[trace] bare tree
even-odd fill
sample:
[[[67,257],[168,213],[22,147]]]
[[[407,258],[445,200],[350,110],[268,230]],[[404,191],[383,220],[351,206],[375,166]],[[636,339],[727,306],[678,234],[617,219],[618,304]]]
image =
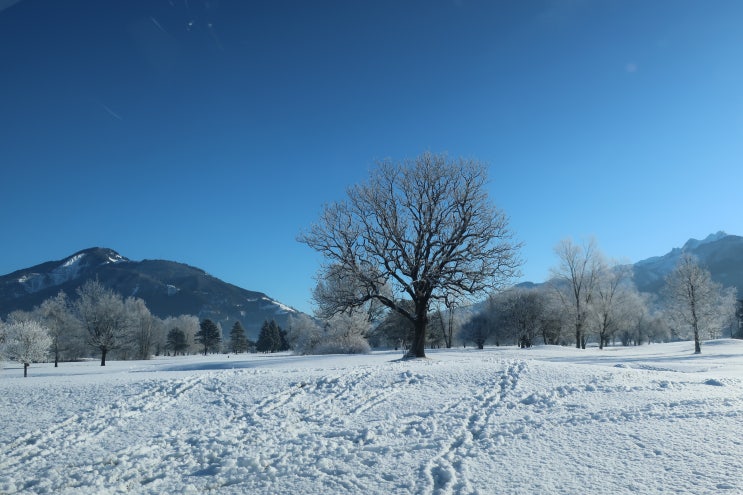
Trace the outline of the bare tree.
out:
[[[379,321],[388,309],[376,299],[370,299],[364,304],[359,307],[340,305],[339,302],[363,296],[363,286],[359,285],[357,280],[347,276],[340,265],[330,265],[322,274],[312,292],[312,299],[316,306],[315,316],[320,319],[327,320],[342,312],[360,312],[366,315],[367,321],[372,322]],[[390,287],[384,287],[380,290],[388,297],[393,297]]]
[[[455,309],[457,306],[457,302],[446,297],[444,297],[443,306],[447,309],[443,311],[441,301],[437,304],[435,314],[438,321],[446,348],[452,348],[453,344],[453,339],[458,321],[455,317]]]
[[[595,293],[592,308],[596,317],[599,341],[599,349],[603,349],[621,325],[624,318],[625,301],[628,301],[630,292],[633,288],[631,265],[627,264],[621,265],[615,264],[611,266],[605,265],[597,275],[595,286]]]
[[[529,289],[516,287],[505,291],[493,297],[496,306],[495,323],[505,334],[513,338],[521,348],[532,347],[537,335],[542,332],[541,326],[545,321],[545,317],[547,310],[547,302],[544,293],[537,289]]]
[[[626,318],[622,327],[619,331],[619,337],[623,346],[636,345],[640,345],[646,338],[649,342],[649,329],[652,319],[649,306],[649,294],[644,294],[635,290],[628,293],[623,301],[624,313]]]
[[[539,325],[544,345],[559,345],[563,340],[563,331],[566,329],[568,320],[563,302],[559,295],[549,284],[546,284],[536,289],[542,302],[545,307]]]
[[[395,350],[402,349],[409,350],[414,334],[414,329],[412,321],[404,316],[400,312],[388,310],[386,315],[377,325],[372,332],[371,339],[374,346],[392,346]],[[398,304],[406,305],[411,312],[414,309],[411,301],[408,300],[398,301]]]
[[[320,278],[343,277],[354,290],[340,292],[333,297],[337,313],[375,300],[408,319],[414,325],[414,338],[407,357],[425,357],[426,331],[430,302],[448,297],[470,297],[498,287],[517,273],[520,261],[516,253],[520,245],[513,242],[506,215],[491,204],[487,194],[487,168],[475,160],[449,160],[446,156],[426,153],[416,159],[399,164],[385,162],[372,172],[368,182],[349,188],[346,201],[325,205],[319,221],[297,239],[323,254],[328,262],[321,270]],[[398,302],[405,299],[412,301],[413,311]],[[387,286],[392,289],[392,297],[386,291]]]
[[[559,260],[558,267],[553,269],[553,277],[552,282],[563,305],[570,316],[575,330],[576,347],[585,349],[587,339],[585,334],[587,320],[590,314],[590,305],[594,296],[598,276],[604,269],[603,257],[598,250],[596,243],[593,239],[582,245],[576,245],[569,239],[565,239],[554,248]]]
[[[51,348],[54,358],[54,366],[57,367],[61,356],[68,348],[71,339],[76,336],[76,326],[70,310],[70,304],[64,291],[60,291],[57,295],[44,301],[35,311],[40,322],[48,329],[52,342]]]
[[[23,320],[14,322],[6,325],[4,333],[4,353],[11,359],[23,364],[24,370],[24,377],[27,377],[27,370],[31,363],[44,360],[48,356],[52,340],[47,329],[36,321],[32,320]]]
[[[493,323],[486,312],[481,312],[474,315],[462,325],[459,335],[459,338],[464,342],[472,342],[476,345],[478,349],[484,349],[484,346],[492,336],[494,327]]]
[[[87,333],[87,341],[90,346],[97,349],[101,352],[101,366],[105,366],[108,351],[118,349],[129,343],[129,328],[127,316],[122,298],[119,294],[105,287],[96,280],[89,280],[77,290],[79,297],[75,304],[75,313],[80,323]]]
[[[734,297],[727,296],[721,285],[713,281],[709,271],[701,267],[691,254],[683,253],[676,267],[667,278],[665,290],[670,315],[677,327],[690,330],[693,334],[695,346],[695,354],[701,353],[701,338],[713,335],[717,335],[724,323],[722,318],[734,312]],[[725,306],[731,306],[730,310]]]
[[[711,338],[721,338],[724,334],[725,329],[727,329],[731,339],[734,335],[738,325],[737,313],[738,295],[736,287],[727,287],[722,291],[719,307],[719,314],[721,325],[719,329],[719,333],[710,334]]]

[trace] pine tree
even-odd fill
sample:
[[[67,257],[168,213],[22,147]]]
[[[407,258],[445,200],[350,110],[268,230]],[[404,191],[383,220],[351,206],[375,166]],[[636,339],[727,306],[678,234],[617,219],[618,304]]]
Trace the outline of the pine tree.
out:
[[[288,341],[288,335],[287,331],[284,330],[277,326],[279,334],[280,339],[280,343],[278,349],[276,349],[280,352],[283,351],[287,351],[291,349],[291,348]]]
[[[237,353],[246,352],[248,348],[248,341],[243,327],[239,321],[236,321],[231,330],[230,335],[230,345],[232,352]]]
[[[200,329],[196,334],[196,341],[204,346],[204,355],[206,355],[209,349],[214,350],[218,347],[221,340],[220,329],[212,320],[206,319],[200,323]]]
[[[278,351],[281,347],[281,338],[280,329],[274,320],[269,321],[267,319],[263,324],[256,345],[256,350],[259,352],[270,352],[272,353]]]

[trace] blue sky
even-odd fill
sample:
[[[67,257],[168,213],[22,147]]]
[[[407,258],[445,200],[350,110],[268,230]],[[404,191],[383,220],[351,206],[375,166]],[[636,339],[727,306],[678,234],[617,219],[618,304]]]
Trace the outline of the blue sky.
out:
[[[321,258],[294,239],[317,218],[323,203],[344,198],[346,188],[365,179],[378,160],[412,158],[427,150],[478,159],[490,165],[490,198],[509,215],[526,261],[523,280],[543,281],[557,261],[552,248],[562,239],[595,237],[606,256],[634,261],[664,253],[689,239],[721,230],[743,235],[743,2],[672,0],[397,1],[89,0],[0,0],[0,161],[2,165],[0,275],[94,246],[111,247],[130,259],[169,259],[197,266],[222,279],[311,312],[310,293]]]

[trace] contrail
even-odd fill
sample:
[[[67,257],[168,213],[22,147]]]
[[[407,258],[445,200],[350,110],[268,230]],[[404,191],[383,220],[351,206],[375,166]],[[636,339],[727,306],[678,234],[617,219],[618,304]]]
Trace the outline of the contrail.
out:
[[[162,26],[155,18],[151,16],[150,18],[151,20],[157,28],[163,32],[163,33],[168,34],[167,32]]]
[[[19,2],[21,0],[0,0],[0,11],[4,10]]]
[[[124,120],[123,119],[120,115],[115,112],[110,108],[106,105],[102,103],[100,103],[101,107],[108,113],[113,117],[120,121]]]

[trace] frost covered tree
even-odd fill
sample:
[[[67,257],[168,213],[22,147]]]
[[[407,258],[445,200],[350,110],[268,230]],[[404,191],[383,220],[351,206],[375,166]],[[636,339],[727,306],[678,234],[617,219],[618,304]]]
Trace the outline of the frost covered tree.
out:
[[[318,346],[322,339],[323,329],[317,320],[305,314],[300,314],[289,316],[288,325],[287,337],[289,345],[295,354],[313,354],[314,349]]]
[[[204,355],[206,356],[209,350],[215,351],[218,350],[221,339],[221,331],[218,325],[209,319],[205,319],[200,324],[200,328],[195,337],[197,342],[203,346]]]
[[[153,316],[147,307],[145,301],[139,298],[129,297],[124,302],[125,310],[128,320],[135,350],[136,359],[150,359],[155,336],[155,332],[157,327],[157,318]]]
[[[183,332],[185,337],[186,347],[179,352],[186,353],[197,353],[201,351],[196,340],[196,335],[200,329],[200,322],[197,316],[190,315],[181,315],[174,317],[168,317],[163,320],[162,324],[164,328],[169,329],[177,328]]]
[[[367,182],[348,188],[346,200],[326,205],[321,213],[320,220],[298,239],[323,255],[328,263],[321,270],[319,278],[342,277],[353,290],[330,294],[337,312],[364,305],[373,299],[412,322],[415,334],[407,357],[425,357],[426,330],[431,302],[446,298],[475,296],[497,287],[516,274],[520,263],[517,253],[519,244],[513,242],[506,215],[490,202],[487,192],[487,167],[476,160],[450,160],[444,155],[425,153],[415,159],[400,163],[382,162],[371,174]],[[413,302],[412,311],[398,302],[406,299]]]
[[[435,320],[439,327],[446,348],[452,348],[453,344],[453,337],[458,329],[459,321],[455,316],[455,309],[458,305],[455,301],[445,298],[444,301],[439,301],[435,309],[434,314]]]
[[[667,278],[665,288],[665,294],[668,306],[669,315],[677,328],[683,330],[689,330],[693,335],[695,347],[695,355],[701,353],[701,340],[712,335],[718,335],[725,321],[734,310],[735,297],[727,296],[721,285],[712,280],[710,272],[699,265],[698,261],[690,253],[683,253],[677,265]]]
[[[623,303],[626,319],[620,330],[618,336],[623,346],[635,345],[639,345],[645,340],[650,341],[649,335],[652,318],[649,301],[651,296],[634,290],[628,293]]]
[[[122,296],[105,287],[96,280],[90,280],[77,289],[78,299],[74,306],[74,312],[79,322],[86,332],[87,344],[101,352],[101,366],[105,366],[108,353],[112,350],[119,349],[130,343],[129,323]]]
[[[623,265],[616,264],[612,266],[606,265],[597,275],[593,300],[591,305],[596,321],[599,344],[599,349],[603,349],[608,344],[614,333],[618,331],[625,322],[625,307],[629,303],[630,293],[635,289],[632,280],[631,266],[627,264]]]
[[[351,314],[343,313],[334,316],[328,320],[313,319],[306,315],[302,315],[291,317],[287,337],[294,354],[354,354],[370,352],[370,346],[365,336],[370,327],[366,315],[361,313]]]
[[[340,302],[361,297],[363,296],[364,287],[358,284],[357,280],[347,276],[344,272],[341,265],[335,264],[328,266],[323,272],[312,292],[312,299],[316,306],[314,314],[319,319],[328,320],[338,313],[346,312],[350,313],[364,313],[369,322],[379,321],[389,309],[376,299],[370,299],[360,307],[351,307],[338,304]],[[380,289],[388,297],[392,297],[392,290],[388,285]]]
[[[316,354],[355,354],[368,353],[370,349],[366,336],[370,329],[370,325],[366,315],[359,313],[350,314],[342,313],[334,316],[328,320],[324,337],[314,349]]]
[[[47,329],[37,322],[33,320],[25,320],[10,323],[5,326],[3,347],[4,353],[9,359],[16,361],[22,364],[24,368],[24,377],[27,377],[27,370],[31,363],[45,360],[49,354],[49,351],[53,341]]]
[[[590,309],[599,275],[605,270],[605,263],[601,254],[598,250],[596,243],[593,239],[582,245],[575,244],[571,239],[564,239],[555,248],[555,253],[558,258],[558,265],[552,271],[552,283],[567,314],[570,318],[575,332],[576,347],[585,349],[588,318],[591,314]]]
[[[561,299],[558,295],[548,284],[537,289],[541,299],[545,306],[539,326],[544,345],[557,345],[561,344],[563,337],[563,332],[566,328],[566,323],[568,319],[565,315],[566,311]]]
[[[512,337],[521,348],[531,347],[535,342],[537,336],[542,333],[541,326],[545,319],[547,304],[543,293],[537,289],[512,288],[493,297],[495,307],[494,322],[503,332],[507,336]]]
[[[47,328],[52,339],[51,350],[54,360],[54,366],[57,367],[62,355],[72,347],[72,341],[76,336],[76,326],[71,311],[70,304],[64,291],[60,291],[57,295],[45,300],[34,312],[40,323]]]
[[[395,349],[409,349],[414,336],[414,326],[411,320],[400,313],[396,311],[388,311],[387,313],[371,332],[371,338],[375,346],[389,346]],[[398,304],[407,305],[412,312],[413,309],[413,302],[406,300],[398,301]]]

